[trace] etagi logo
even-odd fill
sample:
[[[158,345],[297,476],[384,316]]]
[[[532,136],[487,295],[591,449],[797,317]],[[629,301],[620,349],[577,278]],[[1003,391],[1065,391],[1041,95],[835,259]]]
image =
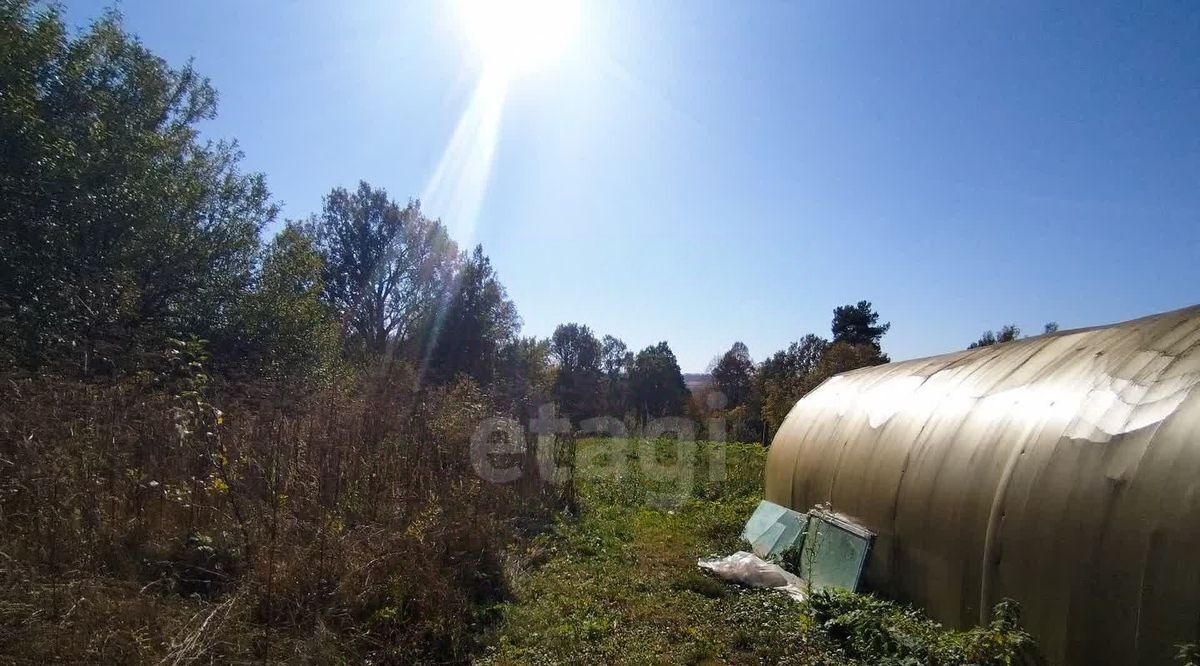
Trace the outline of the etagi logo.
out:
[[[527,428],[514,418],[494,417],[481,421],[471,438],[470,457],[473,468],[480,478],[493,483],[511,483],[533,473],[551,484],[563,484],[574,480],[618,479],[634,473],[651,482],[648,486],[657,489],[648,500],[656,504],[673,504],[692,494],[697,477],[697,447],[712,447],[705,457],[706,481],[720,484],[726,477],[725,454],[724,444],[727,426],[723,418],[712,418],[704,422],[705,442],[697,442],[698,422],[679,416],[652,418],[632,432],[625,422],[614,416],[602,416],[583,420],[575,430],[569,419],[558,415],[553,404],[539,406],[537,417],[531,418]],[[606,438],[603,442],[581,447],[574,446],[577,438]]]

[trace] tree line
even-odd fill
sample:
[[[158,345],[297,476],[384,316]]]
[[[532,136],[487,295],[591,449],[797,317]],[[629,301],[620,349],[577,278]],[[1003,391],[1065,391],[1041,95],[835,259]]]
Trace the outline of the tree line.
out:
[[[1015,324],[1006,324],[996,331],[988,330],[984,331],[977,340],[968,345],[968,349],[975,349],[1005,343],[1018,339],[1021,335],[1021,329]],[[1044,325],[1042,333],[1044,335],[1055,333],[1059,330],[1059,326],[1057,322],[1049,322]]]
[[[731,436],[742,441],[767,441],[777,430],[795,402],[831,376],[854,369],[887,363],[890,358],[881,350],[881,339],[890,329],[890,323],[879,323],[879,315],[868,300],[835,308],[831,325],[831,339],[810,333],[756,364],[744,342],[735,342],[729,350],[713,359],[708,368],[711,380],[689,403],[690,413],[703,420],[717,416],[725,419]],[[966,348],[975,349],[1018,340],[1022,330],[1014,324],[1008,324],[995,331],[985,331]],[[1043,326],[1042,335],[1055,334],[1060,328],[1055,321]]]
[[[745,343],[737,342],[710,363],[711,382],[699,391],[691,403],[691,411],[703,420],[717,416],[725,419],[729,437],[745,441],[769,441],[797,401],[831,376],[854,369],[887,363],[891,360],[881,347],[882,337],[890,330],[891,323],[883,322],[871,302],[865,300],[834,308],[829,338],[809,333],[755,364]]]
[[[768,440],[777,430],[795,402],[831,376],[854,369],[887,363],[890,359],[881,349],[881,339],[890,329],[890,323],[879,323],[879,315],[868,300],[834,309],[830,339],[810,333],[756,364],[744,342],[735,342],[729,350],[713,359],[708,369],[712,381],[690,402],[691,413],[702,419],[718,416],[726,420],[732,436],[743,441]],[[1013,323],[994,331],[985,331],[966,348],[976,349],[1013,341],[1021,338],[1021,329]],[[1043,326],[1042,335],[1055,334],[1060,328],[1055,321]]]
[[[441,222],[426,215],[418,201],[399,202],[365,181],[352,189],[335,187],[324,197],[321,210],[306,218],[287,220],[269,240],[262,234],[281,223],[263,174],[245,172],[236,142],[202,139],[198,125],[216,114],[217,91],[188,64],[174,69],[123,30],[117,15],[109,15],[73,39],[56,11],[36,12],[30,2],[11,2],[1,14],[6,62],[0,70],[0,130],[5,138],[0,171],[0,354],[6,366],[92,379],[127,377],[164,367],[181,345],[203,349],[210,372],[223,381],[271,386],[278,393],[299,397],[367,373],[401,375],[421,385],[439,385],[462,376],[490,389],[503,409],[538,400],[550,385],[547,342],[519,337],[520,318],[482,247],[460,249]]]
[[[222,382],[251,384],[293,399],[372,373],[431,387],[466,378],[484,390],[498,410],[524,416],[551,400],[575,421],[610,414],[634,423],[669,414],[708,414],[713,409],[692,397],[666,340],[634,352],[615,335],[596,336],[585,324],[563,323],[545,340],[520,335],[521,319],[482,246],[460,249],[440,221],[424,213],[419,200],[396,201],[386,190],[361,181],[354,189],[335,187],[324,196],[320,210],[304,218],[281,220],[263,174],[245,172],[236,143],[202,139],[197,125],[216,114],[217,91],[189,65],[174,69],[124,32],[113,15],[73,40],[60,21],[35,18],[18,3],[3,16],[13,66],[3,68],[0,118],[7,144],[0,158],[0,322],[0,351],[10,367],[96,378],[118,378],[165,367],[182,346],[205,354],[207,370]],[[792,401],[829,373],[887,361],[878,344],[886,329],[866,301],[836,309],[830,341],[810,334],[755,367],[743,345],[736,345],[713,366],[714,382],[743,436],[759,440],[762,428],[774,429]],[[263,231],[280,226],[268,240]]]

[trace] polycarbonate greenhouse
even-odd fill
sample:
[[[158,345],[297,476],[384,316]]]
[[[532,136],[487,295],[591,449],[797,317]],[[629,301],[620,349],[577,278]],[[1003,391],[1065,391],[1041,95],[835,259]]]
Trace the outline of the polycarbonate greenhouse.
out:
[[[1035,637],[1051,664],[1171,664],[1178,643],[1200,641],[1200,388],[1200,310],[1199,306],[1114,325],[1056,333],[957,353],[863,369],[833,377],[797,403],[774,438],[767,462],[766,499],[800,511],[824,504],[877,533],[863,578],[864,588],[919,606],[943,624],[964,627],[987,621],[991,608],[1006,596],[1021,602],[1023,624]]]

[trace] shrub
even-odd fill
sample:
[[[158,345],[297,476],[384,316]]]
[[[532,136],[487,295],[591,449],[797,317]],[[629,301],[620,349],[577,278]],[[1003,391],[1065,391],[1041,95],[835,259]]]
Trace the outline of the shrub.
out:
[[[1015,602],[1006,599],[996,606],[990,625],[963,631],[948,631],[916,610],[871,596],[835,590],[824,590],[813,593],[809,603],[814,622],[832,645],[850,658],[868,663],[901,666],[974,664],[982,666],[997,666],[1034,662],[1032,638],[1019,627],[1019,608]]]

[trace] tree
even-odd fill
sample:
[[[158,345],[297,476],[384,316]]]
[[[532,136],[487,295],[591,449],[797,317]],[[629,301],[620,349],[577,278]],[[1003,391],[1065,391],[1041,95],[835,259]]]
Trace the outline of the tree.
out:
[[[830,342],[822,337],[811,333],[806,335],[798,341],[791,343],[787,349],[776,352],[773,356],[764,361],[759,370],[760,381],[767,381],[776,380],[807,375],[815,370]]]
[[[550,340],[550,353],[559,365],[554,391],[563,412],[570,418],[581,419],[599,415],[603,412],[604,383],[601,368],[601,346],[589,327],[574,323],[558,325]]]
[[[1002,326],[999,331],[995,332],[989,330],[984,332],[977,341],[971,343],[967,349],[973,349],[1011,341],[1017,339],[1020,334],[1020,329],[1014,324]]]
[[[768,433],[775,432],[796,401],[818,384],[817,368],[830,344],[828,340],[814,334],[807,334],[798,341],[791,343],[787,349],[779,351],[763,362],[758,371],[758,394],[761,400],[761,416]]]
[[[604,373],[607,386],[605,391],[606,403],[606,414],[620,417],[625,414],[629,405],[629,387],[628,374],[633,363],[634,357],[622,340],[611,335],[605,335],[601,341],[601,366]]]
[[[505,344],[498,352],[497,373],[492,385],[495,403],[501,409],[525,422],[536,415],[538,406],[550,400],[555,382],[555,369],[550,361],[550,345],[548,340],[539,340],[533,337],[518,337]]]
[[[428,376],[435,381],[446,381],[461,373],[469,376],[481,385],[488,385],[494,378],[501,348],[515,339],[521,323],[516,308],[498,279],[488,257],[483,254],[482,246],[477,245],[471,255],[462,260],[437,313],[430,318],[425,345],[428,350],[426,364]]]
[[[690,402],[690,411],[693,417],[707,423],[710,419],[719,417],[724,423],[724,435],[735,441],[760,441],[762,436],[761,405],[761,395],[756,368],[744,343],[736,341],[728,351],[713,359],[708,369],[711,381],[693,390]]]
[[[1056,322],[1049,322],[1044,325],[1043,334],[1050,334],[1058,332],[1059,328],[1059,324]]]
[[[605,335],[601,341],[601,366],[607,376],[614,378],[627,371],[633,360],[633,356],[623,341],[611,335]]]
[[[734,343],[728,351],[715,361],[710,370],[714,387],[725,395],[729,409],[744,405],[750,397],[755,382],[755,367],[745,344],[739,341]]]
[[[854,305],[846,305],[835,308],[832,325],[833,342],[843,342],[854,345],[863,344],[869,344],[880,350],[881,337],[890,329],[891,323],[878,324],[880,315],[873,310],[872,304],[868,301],[863,300]]]
[[[769,358],[759,369],[759,392],[762,402],[762,419],[768,434],[776,431],[797,401],[832,376],[859,368],[888,363],[890,359],[879,348],[880,337],[890,328],[890,324],[876,325],[878,315],[872,311],[870,302],[862,301],[857,305],[837,308],[832,329],[835,337],[832,342],[811,333]]]
[[[70,38],[57,7],[35,10],[28,0],[10,0],[0,4],[0,28],[4,65],[0,70],[0,132],[5,141],[0,160],[0,310],[5,347],[14,361],[34,365],[69,354],[88,373],[134,364],[139,349],[156,349],[168,338],[221,336],[229,331],[230,308],[248,286],[259,245],[258,231],[276,215],[262,176],[239,170],[241,155],[233,143],[200,141],[197,124],[216,115],[216,91],[188,65],[174,70],[124,31],[118,15],[109,13],[76,38]]]
[[[366,182],[361,182],[355,192],[336,187],[324,200],[322,212],[310,220],[307,226],[325,263],[325,296],[342,317],[351,345],[371,355],[381,355],[391,346],[400,351],[414,339],[433,311],[452,278],[458,251],[441,223],[427,218],[421,212],[419,202],[410,202],[403,208],[391,200],[385,190],[373,188]]]
[[[254,375],[286,385],[290,393],[302,393],[329,382],[338,361],[340,338],[337,320],[331,308],[321,300],[323,264],[311,241],[298,226],[288,224],[274,239],[266,249],[260,273],[254,290],[241,304],[238,318],[242,330],[243,348]]]
[[[632,398],[643,420],[664,416],[681,414],[686,400],[689,394],[676,358],[666,341],[646,348],[637,354],[630,372],[630,385]]]
[[[825,349],[816,367],[810,376],[810,390],[829,378],[842,373],[861,368],[874,366],[888,363],[890,359],[871,344],[851,344],[844,342],[834,342]]]
[[[558,361],[561,371],[572,373],[598,371],[600,367],[601,346],[588,326],[574,323],[569,323],[557,326],[551,337],[551,354]]]
[[[992,345],[996,344],[997,340],[996,334],[992,330],[987,330],[982,334],[978,340],[969,344],[968,349],[973,349]]]

